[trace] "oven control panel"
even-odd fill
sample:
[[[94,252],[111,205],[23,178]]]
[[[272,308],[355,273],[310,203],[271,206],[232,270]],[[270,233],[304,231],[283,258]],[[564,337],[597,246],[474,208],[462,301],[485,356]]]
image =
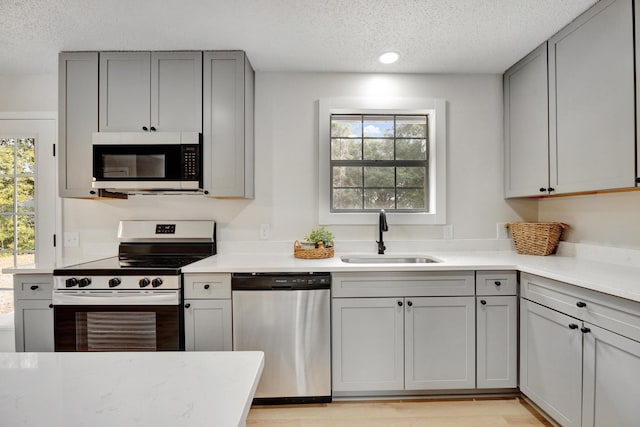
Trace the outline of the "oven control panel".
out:
[[[142,289],[147,290],[181,289],[180,276],[158,276],[150,275],[148,276],[54,276],[54,289],[59,290],[96,290],[100,289],[113,290],[118,290],[123,289],[130,290],[134,289],[138,290]]]

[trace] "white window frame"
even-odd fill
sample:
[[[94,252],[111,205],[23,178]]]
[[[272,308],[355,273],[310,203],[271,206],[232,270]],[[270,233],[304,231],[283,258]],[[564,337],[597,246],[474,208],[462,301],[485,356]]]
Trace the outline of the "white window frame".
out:
[[[36,266],[46,267],[56,265],[59,255],[53,245],[53,237],[55,233],[59,237],[61,228],[60,217],[61,207],[60,200],[57,196],[57,180],[56,161],[53,155],[53,147],[57,140],[57,112],[43,111],[41,112],[0,112],[0,120],[6,120],[13,131],[5,132],[2,137],[20,137],[36,139],[36,155],[35,186],[36,208],[35,214],[36,234],[36,253],[35,258]],[[43,138],[41,132],[48,134],[48,138]],[[42,128],[46,126],[46,131]]]
[[[378,224],[378,212],[331,212],[330,206],[331,194],[330,169],[330,126],[332,114],[376,114],[399,115],[426,114],[428,118],[429,139],[428,170],[428,178],[429,212],[386,212],[387,222],[395,224],[446,224],[446,101],[442,99],[422,98],[326,98],[318,100],[319,118],[318,152],[319,166],[319,224]]]

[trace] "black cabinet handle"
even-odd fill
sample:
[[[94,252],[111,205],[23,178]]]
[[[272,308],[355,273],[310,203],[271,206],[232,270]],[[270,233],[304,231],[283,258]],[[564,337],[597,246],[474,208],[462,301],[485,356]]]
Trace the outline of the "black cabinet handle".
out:
[[[204,193],[206,195],[210,194],[209,193],[209,191],[205,190]]]
[[[95,195],[96,193],[96,191],[92,190],[89,192],[91,195]]]
[[[412,301],[408,301],[407,304],[410,308],[413,304]]]
[[[586,307],[587,304],[584,302],[580,301],[576,303],[576,306],[580,308],[582,308]]]
[[[153,126],[151,126],[150,129],[152,131],[156,131],[156,128]]]
[[[547,190],[546,188],[542,187],[538,189],[540,190],[538,191],[542,192],[546,192]]]
[[[590,328],[586,327],[582,327],[581,330],[582,333],[587,333],[591,332]]]
[[[148,131],[149,130],[147,126],[142,126],[142,130],[144,131]]]
[[[210,286],[209,284],[205,284],[204,287],[205,290],[207,290],[211,287]]]
[[[556,190],[552,187],[551,187],[547,188],[548,193],[549,192],[552,192]]]
[[[494,284],[496,286],[501,286],[501,282],[499,281],[495,281]]]
[[[185,308],[188,308],[192,305],[190,303],[186,303],[185,306]]]
[[[397,305],[400,307],[404,306],[403,305],[403,302],[401,301],[397,301]]]
[[[487,304],[486,300],[480,300],[480,302],[482,305],[486,305]]]
[[[48,308],[49,307],[51,309],[54,307],[53,304],[49,304]]]
[[[578,327],[578,325],[574,323],[572,323],[567,326],[571,329],[577,329]]]
[[[37,290],[40,287],[37,285],[32,285],[31,284],[30,289],[33,291]]]

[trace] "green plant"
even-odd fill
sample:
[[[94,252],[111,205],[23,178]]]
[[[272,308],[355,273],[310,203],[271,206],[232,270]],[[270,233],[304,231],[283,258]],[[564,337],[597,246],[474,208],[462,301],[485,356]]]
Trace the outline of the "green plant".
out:
[[[323,226],[313,229],[309,235],[305,237],[305,241],[317,243],[317,242],[322,241],[326,247],[329,244],[333,245],[334,238],[333,234],[329,231]]]

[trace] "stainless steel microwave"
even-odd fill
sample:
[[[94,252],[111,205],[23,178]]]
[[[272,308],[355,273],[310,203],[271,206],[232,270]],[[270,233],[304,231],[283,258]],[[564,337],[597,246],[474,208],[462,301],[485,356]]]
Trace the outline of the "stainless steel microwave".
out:
[[[93,188],[124,192],[147,191],[197,191],[202,189],[202,141],[201,134],[196,132],[96,132],[92,134],[93,158]]]

